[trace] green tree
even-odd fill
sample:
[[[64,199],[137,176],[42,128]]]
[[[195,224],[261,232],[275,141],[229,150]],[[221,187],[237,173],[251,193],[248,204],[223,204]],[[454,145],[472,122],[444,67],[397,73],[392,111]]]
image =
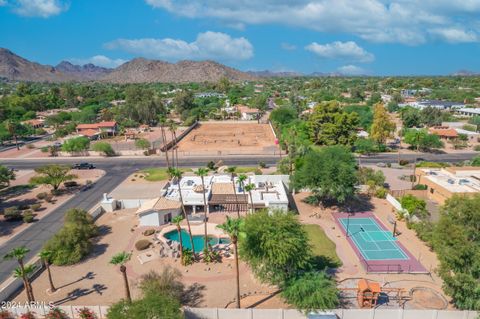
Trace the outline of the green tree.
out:
[[[249,264],[256,275],[261,281],[276,285],[280,285],[289,279],[294,277],[299,273],[307,269],[311,266],[311,259],[312,255],[308,240],[307,234],[295,216],[291,213],[280,211],[267,212],[265,209],[254,214],[247,215],[243,229],[246,236],[240,236],[239,247],[241,257]]]
[[[131,257],[131,253],[122,252],[115,254],[111,259],[109,263],[113,265],[120,266],[119,268],[123,278],[124,283],[125,295],[127,301],[131,303],[131,296],[130,291],[127,274],[126,271],[127,270],[125,264],[129,261]]]
[[[42,166],[35,169],[35,171],[38,175],[30,179],[30,182],[37,184],[43,184],[52,186],[53,190],[57,191],[61,184],[67,181],[74,180],[77,176],[73,174],[69,174],[70,170],[70,167],[64,165],[50,164],[48,165]]]
[[[3,257],[6,260],[16,260],[20,266],[14,271],[16,277],[18,274],[18,278],[22,278],[24,284],[25,292],[26,292],[28,301],[30,302],[34,301],[33,289],[32,289],[29,275],[31,274],[31,270],[33,270],[30,265],[30,268],[31,269],[27,269],[29,266],[25,266],[24,259],[31,250],[24,246],[18,247],[13,249]]]
[[[341,146],[325,147],[319,150],[313,150],[307,153],[302,160],[303,164],[295,173],[293,177],[293,184],[299,189],[307,187],[313,191],[323,204],[327,204],[333,201],[343,203],[355,194],[355,186],[357,182],[356,167],[355,158],[349,150]]]
[[[416,127],[420,127],[422,123],[421,115],[419,110],[411,107],[405,107],[401,109],[400,114],[401,119],[403,123],[404,127],[409,128]]]
[[[407,210],[411,215],[415,215],[420,218],[424,220],[427,216],[428,218],[429,213],[426,208],[426,203],[425,201],[414,196],[410,194],[407,194],[401,198],[400,202],[403,208]]]
[[[50,292],[52,292],[52,293],[56,291],[53,281],[50,266],[52,257],[53,255],[52,251],[51,251],[44,249],[40,251],[39,256],[44,264],[47,271],[48,278],[50,287]]]
[[[102,153],[106,156],[114,156],[115,154],[115,153],[111,145],[107,142],[98,142],[94,144],[93,143],[92,150],[94,151]]]
[[[339,295],[335,281],[327,275],[325,271],[319,272],[308,272],[297,277],[291,279],[283,286],[282,295],[288,303],[307,313],[320,310],[333,309],[337,307],[339,303]]]
[[[90,145],[90,141],[89,138],[81,136],[79,137],[71,138],[64,142],[65,143],[61,146],[62,150],[62,151],[72,153],[79,152],[87,151]]]
[[[15,172],[11,169],[8,168],[2,165],[0,165],[0,190],[9,186],[11,180],[15,180]]]
[[[480,156],[476,156],[472,159],[471,166],[476,166],[476,167],[480,166]]]
[[[313,112],[308,119],[308,125],[312,142],[321,145],[335,145],[339,144],[352,146],[356,138],[356,129],[358,125],[358,115],[355,113],[348,113],[342,110],[337,101],[332,101],[319,104],[313,110]]]
[[[404,139],[405,143],[409,144],[410,146],[418,151],[422,150],[423,151],[427,151],[432,149],[436,149],[443,148],[444,144],[437,135],[433,134],[429,134],[427,130],[423,129],[419,130],[415,129],[408,129],[404,134]]]
[[[91,239],[98,234],[98,229],[94,222],[92,217],[86,211],[78,209],[71,209],[66,212],[64,226],[45,244],[44,249],[51,252],[51,263],[58,266],[65,265],[69,265],[74,264],[82,260],[90,252],[92,245]]]
[[[235,268],[236,276],[236,304],[237,308],[240,308],[240,281],[239,266],[238,245],[238,240],[240,236],[245,236],[245,233],[241,232],[244,226],[244,222],[243,219],[237,218],[238,219],[233,219],[227,216],[227,220],[222,224],[216,226],[225,232],[229,236],[234,247]]]
[[[107,319],[181,319],[185,318],[181,311],[181,305],[179,301],[166,294],[158,293],[148,293],[143,298],[129,302],[123,300],[110,306],[107,315]]]
[[[370,154],[378,152],[378,144],[374,141],[371,139],[364,138],[360,138],[355,141],[354,148],[356,153],[369,155]]]
[[[182,118],[182,120],[184,120],[188,117],[189,113],[196,105],[195,105],[193,92],[188,90],[182,90],[176,94],[174,98],[173,103],[178,114],[180,114]]]
[[[285,125],[290,123],[296,119],[298,118],[297,112],[293,107],[287,106],[281,106],[271,111],[270,116],[270,120],[276,125]]]
[[[209,248],[208,241],[207,222],[208,218],[207,213],[208,215],[208,208],[206,198],[206,193],[207,191],[204,179],[208,174],[208,168],[198,168],[194,173],[201,178],[202,184],[202,191],[204,206],[204,256],[208,255]]]
[[[138,139],[135,141],[135,145],[137,148],[145,150],[150,148],[151,144],[149,140],[145,139]]]
[[[383,104],[379,103],[374,106],[373,122],[370,131],[370,138],[374,141],[380,144],[385,144],[386,140],[390,137],[396,128],[395,124],[390,118]]]
[[[4,122],[4,124],[6,128],[10,135],[11,136],[14,138],[15,145],[18,151],[20,148],[18,142],[18,132],[17,134],[19,124],[18,123],[14,121],[9,119]]]

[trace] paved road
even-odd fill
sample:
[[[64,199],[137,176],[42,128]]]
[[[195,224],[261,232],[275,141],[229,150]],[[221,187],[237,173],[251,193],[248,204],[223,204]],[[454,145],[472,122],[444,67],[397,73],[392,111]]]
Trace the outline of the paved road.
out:
[[[31,225],[27,230],[20,233],[6,243],[0,246],[0,258],[13,248],[24,245],[32,250],[25,259],[30,259],[40,250],[44,243],[56,233],[62,226],[64,212],[70,208],[80,208],[88,210],[98,203],[103,193],[109,193],[130,174],[139,169],[150,167],[165,166],[165,160],[160,157],[120,158],[91,158],[87,160],[94,163],[99,168],[105,170],[107,174],[96,183],[95,187],[87,191],[80,193],[56,209],[42,220]],[[216,161],[222,159],[226,165],[248,166],[255,165],[262,161],[269,165],[273,165],[278,161],[279,157],[268,156],[264,157],[254,156],[244,156],[233,158],[195,158],[181,159],[179,165],[183,167],[195,167],[204,166],[212,159]],[[70,164],[79,162],[79,158],[59,159],[22,159],[0,160],[0,164],[17,169],[31,169],[49,163]],[[400,158],[412,161],[416,158],[421,158],[431,161],[439,161],[458,162],[470,159],[476,154],[468,153],[458,153],[454,154],[402,154]],[[377,163],[381,162],[392,163],[398,161],[398,154],[380,154],[361,158],[361,163]],[[16,266],[15,262],[5,261],[0,263],[0,283],[9,277]]]

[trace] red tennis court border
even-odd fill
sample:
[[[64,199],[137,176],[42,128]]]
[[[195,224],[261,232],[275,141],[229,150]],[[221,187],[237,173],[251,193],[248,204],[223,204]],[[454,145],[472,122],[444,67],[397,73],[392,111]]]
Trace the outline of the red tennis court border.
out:
[[[359,213],[333,213],[336,224],[344,235],[365,269],[367,273],[429,273],[416,258],[404,247],[400,241],[401,237],[396,241],[397,245],[402,249],[409,259],[407,260],[379,260],[377,261],[373,260],[369,261],[365,260],[358,248],[351,238],[352,237],[346,237],[346,232],[339,219],[342,218],[348,218],[352,219],[357,218],[373,218],[378,225],[385,231],[391,231],[371,212],[363,212]]]

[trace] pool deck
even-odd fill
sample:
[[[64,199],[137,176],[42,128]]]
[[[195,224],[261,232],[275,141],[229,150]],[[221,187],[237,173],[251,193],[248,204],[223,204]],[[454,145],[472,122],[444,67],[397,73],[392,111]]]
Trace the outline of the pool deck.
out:
[[[362,254],[354,241],[353,241],[351,236],[347,237],[346,238],[352,248],[359,259],[362,265],[365,269],[367,273],[419,273],[423,274],[428,272],[423,266],[405,247],[401,242],[401,234],[396,243],[403,252],[408,256],[408,260],[391,260],[387,259],[381,260],[365,260]],[[336,225],[341,230],[342,234],[346,236],[346,232],[340,221],[341,218],[348,218],[352,219],[357,218],[372,218],[380,228],[386,231],[390,231],[372,212],[364,212],[360,213],[351,214],[347,213],[333,213]]]

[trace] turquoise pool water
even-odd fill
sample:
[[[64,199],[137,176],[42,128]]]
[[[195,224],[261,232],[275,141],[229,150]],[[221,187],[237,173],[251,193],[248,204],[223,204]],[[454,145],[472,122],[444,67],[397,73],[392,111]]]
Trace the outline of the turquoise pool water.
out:
[[[200,235],[193,235],[193,240],[195,248],[195,252],[202,252],[204,248],[204,236]],[[189,235],[187,230],[182,229],[181,232],[182,239],[182,243],[184,248],[192,249]],[[217,244],[229,244],[230,240],[227,238],[223,238],[209,237],[209,243],[212,247]],[[164,237],[171,240],[179,242],[178,232],[175,230],[164,234]]]

